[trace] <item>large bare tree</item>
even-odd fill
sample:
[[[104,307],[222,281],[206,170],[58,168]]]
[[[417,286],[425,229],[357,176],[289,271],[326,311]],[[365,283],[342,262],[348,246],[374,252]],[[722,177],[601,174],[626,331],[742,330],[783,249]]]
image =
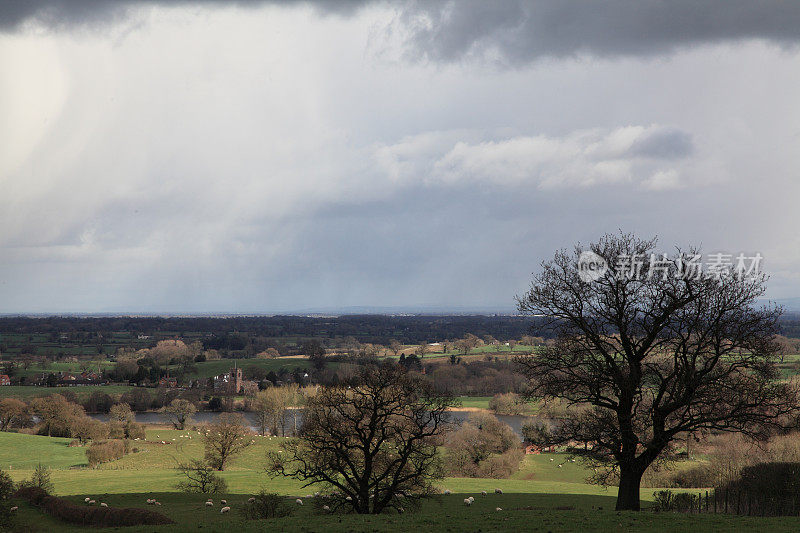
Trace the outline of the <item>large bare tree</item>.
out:
[[[345,383],[320,389],[308,402],[299,438],[283,444],[283,453],[270,453],[267,470],[270,474],[287,476],[303,481],[307,486],[321,482],[334,491],[332,506],[349,508],[358,513],[379,513],[388,508],[399,508],[431,491],[433,482],[443,474],[436,449],[447,423],[447,410],[454,402],[453,398],[436,393],[430,385],[406,373],[399,365],[387,363],[379,367],[367,366]]]
[[[560,440],[573,439],[588,443],[587,460],[602,462],[619,476],[617,510],[639,510],[640,482],[645,470],[654,463],[678,436],[713,430],[738,432],[762,438],[775,428],[784,426],[797,408],[797,391],[791,384],[780,381],[775,365],[779,348],[774,340],[780,308],[755,306],[764,292],[766,278],[761,274],[725,271],[717,261],[714,270],[698,268],[699,250],[692,249],[654,257],[656,242],[621,234],[607,235],[586,250],[560,251],[536,273],[529,292],[517,300],[520,311],[536,317],[557,339],[541,353],[517,358],[522,370],[530,380],[533,395],[543,398],[559,398],[582,408],[556,428]]]
[[[232,459],[254,443],[252,432],[244,416],[239,413],[222,413],[218,418],[217,422],[206,426],[202,434],[205,451],[205,460],[212,467],[222,472]]]

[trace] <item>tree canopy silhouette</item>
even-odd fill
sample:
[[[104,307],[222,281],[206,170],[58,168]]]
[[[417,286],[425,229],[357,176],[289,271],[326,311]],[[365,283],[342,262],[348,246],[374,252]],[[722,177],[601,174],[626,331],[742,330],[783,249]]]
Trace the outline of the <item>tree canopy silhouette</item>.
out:
[[[780,381],[776,366],[779,348],[774,338],[781,309],[773,306],[756,306],[765,289],[766,278],[763,274],[718,268],[698,269],[699,249],[678,250],[672,255],[655,254],[656,240],[642,240],[630,234],[606,235],[587,250],[558,251],[551,261],[544,262],[526,294],[517,300],[521,313],[546,318],[544,323],[555,335],[555,342],[536,354],[516,359],[530,383],[533,396],[561,399],[576,407],[574,416],[557,424],[555,431],[560,441],[575,440],[587,443],[586,460],[611,467],[603,471],[619,475],[618,510],[639,510],[641,476],[670,446],[677,436],[712,430],[741,432],[754,437],[765,437],[772,430],[786,426],[797,411],[797,390],[792,384]],[[594,264],[587,268],[585,260],[588,250]]]

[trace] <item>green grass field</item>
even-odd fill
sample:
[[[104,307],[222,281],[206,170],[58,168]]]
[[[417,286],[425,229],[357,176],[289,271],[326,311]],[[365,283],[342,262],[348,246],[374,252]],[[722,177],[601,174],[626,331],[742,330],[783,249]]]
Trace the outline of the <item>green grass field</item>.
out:
[[[0,386],[0,398],[7,397],[15,397],[26,400],[37,397],[63,393],[67,392],[74,393],[79,400],[82,401],[89,397],[93,392],[97,391],[114,396],[118,396],[135,388],[136,387],[125,385],[95,385],[71,387],[49,387],[27,386],[12,386]],[[154,394],[155,394],[155,389],[147,389]]]
[[[800,528],[800,518],[752,518],[729,516],[613,512],[616,489],[585,484],[586,470],[563,454],[527,455],[521,469],[509,479],[445,478],[439,488],[453,491],[452,495],[435,497],[425,501],[418,511],[401,515],[389,513],[379,516],[327,515],[305,497],[316,488],[305,488],[297,481],[271,478],[262,472],[266,451],[277,449],[282,438],[254,437],[255,442],[222,475],[228,481],[230,494],[224,496],[234,512],[221,516],[218,504],[213,509],[205,508],[205,496],[176,493],[174,486],[180,478],[174,467],[178,461],[202,455],[202,446],[197,432],[149,428],[146,440],[130,443],[138,450],[121,459],[92,468],[87,467],[84,448],[67,446],[70,440],[0,432],[0,466],[16,480],[28,478],[37,463],[50,467],[56,493],[81,503],[86,496],[119,507],[147,507],[144,500],[155,496],[163,505],[156,509],[178,522],[170,526],[121,529],[125,531],[265,531],[406,531],[421,527],[431,531],[569,531],[584,532],[621,530],[630,531],[734,531],[748,528],[757,531],[794,531]],[[240,512],[248,496],[263,488],[286,496],[293,513],[290,517],[265,521],[245,521]],[[15,527],[21,530],[62,532],[82,530],[47,517],[23,502],[14,501],[20,508]],[[463,506],[463,498],[474,495],[477,501],[470,507]],[[654,489],[642,489],[643,500],[650,501]],[[296,496],[305,499],[303,507],[294,504]],[[493,494],[496,488],[502,489],[504,494]],[[481,497],[483,489],[490,494]]]

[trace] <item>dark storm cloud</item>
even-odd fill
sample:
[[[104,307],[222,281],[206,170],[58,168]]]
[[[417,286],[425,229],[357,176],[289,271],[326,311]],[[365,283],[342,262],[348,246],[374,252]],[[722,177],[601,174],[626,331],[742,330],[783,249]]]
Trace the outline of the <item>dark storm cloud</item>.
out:
[[[800,39],[800,2],[725,0],[698,2],[694,0],[615,0],[599,2],[592,0],[513,0],[502,2],[485,2],[481,0],[418,2],[413,9],[406,10],[401,20],[409,32],[408,43],[415,54],[434,61],[454,61],[471,56],[484,56],[513,64],[524,64],[542,57],[562,57],[585,53],[596,56],[645,55],[667,52],[682,46],[746,39],[763,39],[780,43],[793,43]]]
[[[27,22],[36,22],[52,28],[57,28],[113,22],[125,17],[129,9],[139,6],[202,6],[221,7],[225,6],[254,7],[266,4],[312,5],[325,13],[350,14],[367,2],[363,0],[1,0],[0,5],[0,31],[14,30]]]
[[[212,6],[310,5],[320,12],[350,15],[366,4],[389,4],[398,11],[397,24],[410,58],[446,62],[477,56],[516,65],[525,64],[542,57],[560,57],[582,54],[598,56],[637,56],[664,53],[683,46],[749,39],[762,39],[783,44],[796,43],[800,37],[800,2],[737,0],[720,0],[701,2],[693,0],[612,0],[601,2],[590,0],[509,0],[498,2],[479,0],[428,0],[406,3],[393,0],[4,0],[0,4],[0,30],[12,31],[31,21],[55,28],[107,23],[124,18],[130,9],[140,6]]]

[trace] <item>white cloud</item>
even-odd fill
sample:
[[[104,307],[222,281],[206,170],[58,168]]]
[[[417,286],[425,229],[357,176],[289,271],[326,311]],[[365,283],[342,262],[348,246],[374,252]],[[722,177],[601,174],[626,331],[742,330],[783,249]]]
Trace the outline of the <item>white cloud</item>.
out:
[[[677,186],[680,182],[678,167],[683,167],[691,149],[683,147],[677,153],[673,146],[677,137],[682,143],[691,136],[674,128],[657,125],[621,127],[609,130],[599,128],[576,131],[560,137],[539,136],[517,136],[498,140],[464,141],[463,137],[480,138],[481,132],[428,132],[376,149],[375,157],[378,164],[394,182],[422,181],[426,183],[452,185],[478,181],[504,186],[533,186],[541,189],[582,188],[623,183],[639,184],[653,190]]]

